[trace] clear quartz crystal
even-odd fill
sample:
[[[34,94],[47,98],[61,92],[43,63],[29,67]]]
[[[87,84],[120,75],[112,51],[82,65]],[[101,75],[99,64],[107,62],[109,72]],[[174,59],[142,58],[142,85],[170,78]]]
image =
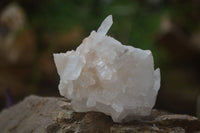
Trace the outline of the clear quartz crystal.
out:
[[[69,51],[65,53],[54,54],[54,59],[60,79],[59,90],[61,95],[71,100],[72,108],[77,112],[97,111],[110,115],[115,122],[120,122],[132,120],[139,116],[145,116],[150,114],[151,110],[155,103],[157,93],[160,87],[160,70],[158,69],[154,70],[154,64],[152,55],[150,50],[141,50],[141,49],[123,45],[118,41],[111,37],[106,35],[112,24],[112,17],[110,14],[103,22],[97,31],[92,31],[89,37],[85,38],[80,46],[74,51]]]

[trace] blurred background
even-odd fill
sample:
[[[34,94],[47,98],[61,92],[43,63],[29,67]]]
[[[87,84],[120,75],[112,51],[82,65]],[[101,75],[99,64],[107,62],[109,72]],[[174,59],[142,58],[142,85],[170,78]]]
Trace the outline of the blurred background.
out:
[[[59,96],[58,89],[59,77],[56,71],[52,54],[58,52],[65,52],[76,48],[81,42],[92,30],[96,30],[107,15],[112,14],[114,23],[108,34],[112,36],[126,45],[130,45],[144,49],[151,49],[155,60],[155,67],[161,67],[162,82],[157,101],[156,108],[176,113],[183,113],[200,116],[200,0],[107,0],[17,0],[0,0],[0,110],[13,104],[18,102],[28,95],[33,94],[44,96]]]

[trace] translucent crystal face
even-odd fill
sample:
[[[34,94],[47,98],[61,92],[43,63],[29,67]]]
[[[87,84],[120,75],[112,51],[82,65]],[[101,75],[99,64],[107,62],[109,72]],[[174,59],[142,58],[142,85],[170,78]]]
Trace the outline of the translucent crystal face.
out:
[[[143,50],[129,46],[122,45],[121,43],[113,38],[106,35],[112,24],[112,17],[110,14],[103,22],[97,31],[98,32],[92,31],[89,37],[85,38],[80,46],[74,51],[69,51],[65,53],[54,54],[54,58],[58,73],[60,76],[59,90],[61,95],[66,97],[72,100],[72,107],[76,112],[97,111],[102,112],[108,115],[110,115],[115,122],[120,122],[130,120],[137,116],[145,116],[150,114],[151,110],[155,103],[157,93],[160,87],[160,73],[159,69],[154,70],[154,61],[150,50]]]

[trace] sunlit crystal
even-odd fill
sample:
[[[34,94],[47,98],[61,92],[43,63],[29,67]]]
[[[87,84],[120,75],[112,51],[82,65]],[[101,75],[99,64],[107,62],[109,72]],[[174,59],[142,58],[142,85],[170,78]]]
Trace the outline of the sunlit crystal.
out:
[[[72,100],[71,104],[73,109],[78,112],[97,111],[110,115],[115,122],[120,122],[133,119],[136,116],[145,116],[150,114],[151,110],[155,103],[157,93],[160,87],[160,73],[159,69],[154,70],[154,64],[152,55],[150,50],[143,50],[129,46],[122,45],[120,42],[111,37],[106,35],[112,24],[112,17],[110,14],[103,22],[97,31],[98,32],[92,31],[89,37],[85,38],[80,46],[74,51],[69,51],[65,53],[54,54],[54,59],[60,79],[59,90],[61,95],[66,97]]]

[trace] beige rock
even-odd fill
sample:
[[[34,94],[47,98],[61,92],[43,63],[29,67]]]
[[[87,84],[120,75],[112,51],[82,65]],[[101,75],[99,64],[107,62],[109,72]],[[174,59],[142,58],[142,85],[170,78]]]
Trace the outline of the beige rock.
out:
[[[182,133],[186,132],[191,133],[196,132],[200,132],[200,121],[196,118],[192,116],[176,114],[171,114],[163,111],[153,110],[151,111],[151,115],[147,117],[143,117],[139,119],[132,121],[128,123],[114,123],[110,117],[102,113],[96,112],[81,113],[77,113],[72,110],[70,105],[70,101],[62,98],[48,97],[29,96],[24,100],[16,105],[8,109],[3,110],[0,114],[0,125],[1,133],[66,133],[70,132],[83,133],[131,133],[135,132],[140,133]],[[68,103],[68,104],[63,105],[63,102]]]

